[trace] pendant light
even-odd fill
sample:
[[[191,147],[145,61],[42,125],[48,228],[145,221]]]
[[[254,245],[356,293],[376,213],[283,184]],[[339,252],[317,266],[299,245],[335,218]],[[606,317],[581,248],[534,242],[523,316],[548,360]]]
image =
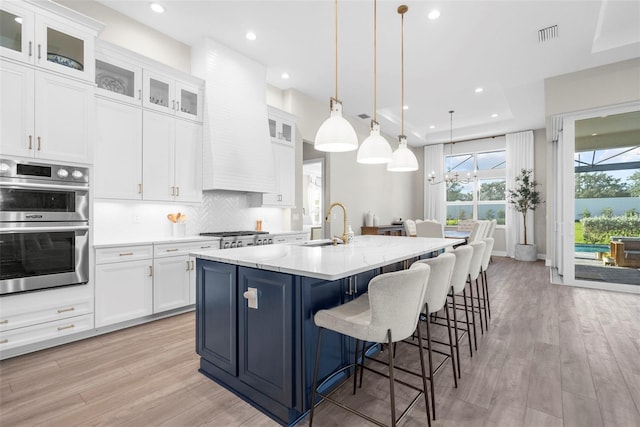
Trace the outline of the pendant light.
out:
[[[387,164],[387,170],[394,172],[405,172],[418,170],[418,162],[416,157],[412,151],[408,149],[405,135],[404,134],[404,49],[404,14],[408,11],[408,7],[405,4],[398,7],[397,11],[401,16],[401,98],[402,102],[401,107],[401,135],[398,136],[399,140],[399,145],[397,150],[393,152],[392,161]]]
[[[342,104],[338,98],[338,11],[337,0],[335,0],[335,98],[330,98],[330,117],[321,125],[316,134],[314,142],[314,149],[327,152],[339,152],[352,151],[358,149],[358,142],[356,132],[350,123],[342,117]]]
[[[436,180],[435,172],[429,173],[427,177],[428,182],[433,185],[438,184],[444,182],[448,185],[455,183],[468,184],[473,179],[474,181],[477,177],[477,172],[475,169],[471,177],[471,173],[467,173],[466,178],[460,178],[459,172],[455,172],[450,175],[451,171],[449,167],[449,169],[441,180]],[[449,110],[450,118],[450,151],[449,158],[453,158],[453,149],[454,141],[453,143],[452,133],[453,125],[452,123],[454,110]]]
[[[377,30],[377,0],[374,0],[374,78],[373,111],[373,119],[371,120],[370,135],[363,141],[358,150],[357,157],[357,162],[365,164],[383,164],[392,161],[392,150],[388,142],[380,133],[380,127],[377,121]]]

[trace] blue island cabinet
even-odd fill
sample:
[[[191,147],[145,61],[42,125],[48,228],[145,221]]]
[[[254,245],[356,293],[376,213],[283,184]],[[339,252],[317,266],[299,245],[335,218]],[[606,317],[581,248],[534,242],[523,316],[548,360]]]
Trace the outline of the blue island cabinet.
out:
[[[378,269],[334,281],[311,278],[198,259],[197,264],[196,337],[197,352],[201,356],[200,371],[207,376],[233,392],[283,425],[292,425],[309,410],[318,329],[313,322],[313,315],[320,309],[335,307],[367,291],[368,281],[378,273]],[[318,378],[324,379],[337,369],[353,360],[354,342],[336,333],[325,333],[323,337],[322,355]],[[250,287],[257,290],[257,308],[250,308],[244,294]],[[337,377],[328,387],[347,376],[346,372],[343,377]]]

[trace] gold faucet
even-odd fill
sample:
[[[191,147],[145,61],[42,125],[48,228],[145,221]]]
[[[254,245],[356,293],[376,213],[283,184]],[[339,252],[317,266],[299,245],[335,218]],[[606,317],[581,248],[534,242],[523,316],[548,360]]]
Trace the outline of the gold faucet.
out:
[[[329,222],[329,218],[332,208],[336,206],[340,206],[342,208],[343,212],[343,230],[342,239],[344,244],[348,244],[347,235],[347,212],[345,206],[341,203],[337,202],[333,202],[329,207],[326,214],[325,221],[325,222]],[[335,245],[335,241],[334,239],[334,243]]]

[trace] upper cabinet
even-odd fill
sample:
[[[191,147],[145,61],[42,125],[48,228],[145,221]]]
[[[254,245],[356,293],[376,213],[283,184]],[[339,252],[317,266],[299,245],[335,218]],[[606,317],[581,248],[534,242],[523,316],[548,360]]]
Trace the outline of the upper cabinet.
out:
[[[102,49],[96,50],[95,71],[96,94],[119,101],[132,104],[141,105],[142,101],[142,67],[132,62],[128,62],[106,52]]]
[[[94,41],[98,31],[102,28],[101,24],[89,18],[71,11],[55,3],[40,3],[36,6],[28,2],[5,2],[0,5],[0,54],[5,57],[83,80],[92,81],[94,74]]]
[[[143,73],[143,92],[145,95],[143,98],[143,105],[148,108],[158,111],[197,121],[202,121],[202,104],[203,90],[194,85],[178,80],[166,75],[145,69]]]
[[[289,114],[271,107],[269,107],[268,113],[269,115],[268,120],[270,137],[272,142],[275,142],[287,145],[295,146],[295,118]]]

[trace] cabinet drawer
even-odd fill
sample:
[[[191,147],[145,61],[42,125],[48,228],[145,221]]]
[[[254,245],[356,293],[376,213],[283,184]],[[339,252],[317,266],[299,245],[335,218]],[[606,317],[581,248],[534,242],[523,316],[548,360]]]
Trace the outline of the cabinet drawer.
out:
[[[0,351],[22,346],[46,340],[64,336],[91,329],[93,328],[93,314],[85,314],[87,315],[78,316],[40,324],[27,327],[0,332]]]
[[[73,287],[56,289],[48,291],[27,293],[13,296],[7,296],[0,298],[0,331],[6,331],[87,314],[93,313],[93,295],[89,286],[82,285]]]
[[[154,258],[183,255],[187,255],[191,252],[203,249],[218,249],[220,244],[218,240],[205,240],[207,241],[189,242],[182,242],[154,244]]]
[[[117,247],[96,249],[96,264],[104,264],[118,262],[148,259],[152,258],[153,254],[153,246],[149,244],[150,245],[128,246],[121,246]]]

